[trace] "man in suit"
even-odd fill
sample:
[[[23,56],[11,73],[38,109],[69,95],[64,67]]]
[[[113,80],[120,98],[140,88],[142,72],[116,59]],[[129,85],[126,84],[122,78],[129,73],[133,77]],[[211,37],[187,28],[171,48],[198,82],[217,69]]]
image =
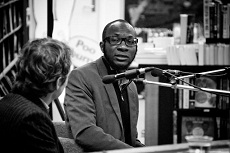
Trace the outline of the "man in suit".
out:
[[[59,97],[67,83],[69,73],[71,64],[70,55],[70,48],[65,44],[57,40],[49,38],[44,38],[42,39],[37,39],[26,44],[22,50],[16,65],[17,69],[17,74],[13,89],[11,93],[3,97],[0,101],[0,140],[1,150],[10,153],[14,153],[18,152],[23,153],[63,153],[64,151],[58,138],[53,124],[48,112],[49,106],[53,100]]]
[[[102,42],[100,42],[100,47],[104,55],[95,61],[77,68],[71,72],[66,89],[66,94],[64,102],[64,105],[66,113],[66,122],[70,127],[76,142],[86,151],[95,151],[120,149],[144,146],[137,138],[137,123],[139,107],[137,90],[135,84],[125,79],[119,80],[109,84],[104,84],[102,81],[103,77],[107,75],[121,73],[127,70],[134,59],[137,51],[137,42],[136,33],[134,29],[127,21],[119,19],[111,22],[106,25],[103,31],[102,38]],[[128,86],[124,87],[123,88],[123,84]]]

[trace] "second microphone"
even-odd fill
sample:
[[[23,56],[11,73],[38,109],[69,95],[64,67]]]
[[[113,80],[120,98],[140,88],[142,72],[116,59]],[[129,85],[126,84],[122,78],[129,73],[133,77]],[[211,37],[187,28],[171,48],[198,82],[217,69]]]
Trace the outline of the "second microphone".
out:
[[[124,71],[126,72],[116,74],[114,75],[108,75],[104,76],[102,82],[103,80],[103,83],[107,84],[112,83],[117,80],[125,78],[128,79],[132,79],[137,77],[137,76],[153,70],[154,69],[156,68],[152,67],[148,67],[146,68],[135,69]]]

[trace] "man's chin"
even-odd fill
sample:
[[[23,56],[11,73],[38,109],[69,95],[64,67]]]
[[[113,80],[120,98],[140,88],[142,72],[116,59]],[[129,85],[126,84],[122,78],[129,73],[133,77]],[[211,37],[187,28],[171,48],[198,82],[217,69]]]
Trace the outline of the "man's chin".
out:
[[[115,69],[119,71],[122,71],[127,70],[130,64],[128,65],[116,65]]]

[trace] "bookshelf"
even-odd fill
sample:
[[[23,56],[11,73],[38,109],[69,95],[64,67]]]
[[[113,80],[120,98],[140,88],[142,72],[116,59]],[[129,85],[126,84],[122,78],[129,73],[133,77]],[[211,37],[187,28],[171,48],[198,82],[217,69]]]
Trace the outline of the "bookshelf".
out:
[[[213,43],[225,43],[229,44],[230,38],[229,26],[230,24],[230,5],[229,1],[225,0],[203,0],[203,17],[204,31],[204,35],[206,39],[206,43],[210,44]]]
[[[160,52],[160,57],[157,53],[160,51],[153,47],[153,43],[147,44],[147,47],[143,43],[139,49],[140,53],[136,57],[136,61],[140,63],[139,67],[156,67],[164,70],[169,69],[197,73],[221,69],[230,66],[230,34],[229,30],[230,24],[230,4],[229,0],[203,0],[203,21],[202,23],[195,21],[201,27],[197,28],[202,31],[202,41],[191,42],[183,44],[177,43],[170,46],[163,46],[163,48]],[[182,122],[182,117],[188,115],[198,114],[201,116],[208,116],[212,120],[215,127],[214,130],[214,139],[221,139],[230,138],[228,130],[220,129],[222,134],[224,130],[229,135],[216,134],[219,128],[219,119],[227,120],[229,124],[230,113],[229,106],[229,97],[216,95],[218,96],[210,98],[217,103],[209,106],[209,108],[198,108],[195,102],[195,93],[190,91],[182,92],[190,97],[192,93],[193,99],[186,98],[188,102],[185,104],[181,103],[186,99],[175,95],[178,90],[174,90],[170,88],[145,84],[146,103],[145,108],[145,138],[146,145],[156,145],[177,143],[181,143],[181,137],[179,140],[177,135],[181,133],[176,130],[182,130],[177,128],[174,131],[174,124],[181,124]],[[215,88],[217,89],[229,91],[229,80],[229,76],[217,79]],[[168,83],[165,77],[154,77],[150,74],[146,73],[144,78],[150,81]],[[144,35],[143,38],[144,42],[149,43],[149,37]],[[203,93],[198,93],[202,96],[210,96]],[[179,123],[173,119],[178,119],[181,120]],[[208,112],[203,112],[204,110],[208,110]],[[152,49],[145,49],[143,48],[150,48]],[[221,117],[217,115],[222,114]],[[224,87],[227,83],[228,86]],[[195,84],[195,81],[191,84]],[[207,106],[206,104],[202,106]]]
[[[187,109],[182,108],[178,108],[179,98],[175,96],[175,90],[171,88],[160,86],[151,85],[146,84],[145,87],[146,96],[145,99],[146,100],[145,107],[145,114],[146,118],[145,121],[145,139],[146,145],[159,145],[166,144],[181,143],[181,125],[183,116],[194,116],[203,117],[207,116],[212,118],[215,126],[215,140],[230,138],[229,134],[227,135],[226,129],[220,129],[222,134],[225,132],[225,135],[221,134],[218,138],[216,134],[217,132],[217,125],[221,125],[217,123],[221,117],[222,121],[226,120],[229,124],[230,111],[229,108],[220,109],[216,108],[195,108],[195,107]],[[152,64],[150,65],[140,65],[140,67],[156,67],[165,70],[169,69],[174,70],[178,70],[188,72],[198,73],[216,70],[222,69],[227,66],[212,66],[208,65],[204,66],[196,66],[190,65],[191,66],[170,65],[156,65]],[[169,83],[167,79],[162,76],[158,77],[154,77],[147,73],[145,76],[146,80],[160,82],[165,83]],[[176,129],[174,128],[176,124]]]
[[[9,92],[12,86],[12,83],[15,77],[15,64],[17,60],[17,56],[19,51],[22,47],[28,40],[29,38],[28,31],[28,27],[26,21],[26,9],[28,6],[28,1],[26,0],[9,0],[5,1],[0,1],[0,12],[1,16],[0,23],[0,51],[1,49],[0,56],[0,97],[3,96]]]

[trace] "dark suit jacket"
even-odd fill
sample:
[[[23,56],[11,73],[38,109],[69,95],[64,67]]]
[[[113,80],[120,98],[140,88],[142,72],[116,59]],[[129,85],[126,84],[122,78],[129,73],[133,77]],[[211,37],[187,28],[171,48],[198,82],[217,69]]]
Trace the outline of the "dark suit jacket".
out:
[[[72,133],[77,143],[83,147],[87,151],[107,150],[127,148],[134,147],[143,146],[137,138],[137,123],[139,107],[138,98],[136,87],[134,83],[132,83],[127,87],[128,91],[128,95],[130,111],[131,135],[132,147],[125,143],[124,136],[124,132],[119,104],[113,84],[104,84],[102,81],[103,76],[108,75],[107,70],[103,62],[102,58],[100,58],[94,62],[87,64],[72,71],[69,77],[68,84],[66,88],[66,94],[64,104],[67,117],[66,123],[71,126]]]
[[[18,94],[11,93],[0,100],[0,140],[1,152],[4,151],[8,153],[17,153],[15,152],[22,153],[60,153],[64,152],[60,142],[56,134],[55,128],[43,103],[37,98],[33,97],[33,95],[25,96]]]

